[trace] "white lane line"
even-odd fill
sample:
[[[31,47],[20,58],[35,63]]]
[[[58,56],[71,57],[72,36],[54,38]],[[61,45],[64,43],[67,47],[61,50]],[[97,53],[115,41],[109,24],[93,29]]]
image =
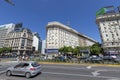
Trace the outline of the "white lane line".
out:
[[[42,66],[45,68],[50,68],[57,69],[55,68],[66,69],[76,69],[77,70],[82,69],[86,69],[86,67],[81,68],[75,67],[64,67],[60,66],[62,67],[56,66]]]
[[[99,70],[97,71],[91,72],[93,76],[97,76],[100,75]]]
[[[107,72],[111,71],[116,72],[120,72],[120,70],[116,70],[104,69],[97,69],[92,66],[82,67],[83,68],[73,67],[65,67],[59,66],[61,67],[57,66],[43,66],[43,68],[47,68],[58,69],[64,69],[77,70],[81,70],[79,69],[85,70],[89,69],[90,70],[99,70],[101,72]]]
[[[85,68],[90,69],[92,68],[92,66],[88,66]]]
[[[75,74],[65,73],[61,73],[49,72],[43,72],[41,73],[49,74],[60,75],[71,76],[84,77],[90,77],[94,78],[92,77],[99,78],[112,79],[116,79],[116,78],[120,80],[120,78],[107,76],[99,76],[87,75]]]
[[[120,79],[114,78],[112,79],[107,79],[110,80],[120,80]]]

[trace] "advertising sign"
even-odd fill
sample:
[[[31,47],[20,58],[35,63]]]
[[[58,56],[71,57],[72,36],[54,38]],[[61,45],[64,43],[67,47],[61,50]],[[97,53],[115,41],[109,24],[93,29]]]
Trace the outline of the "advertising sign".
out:
[[[114,7],[115,6],[106,6],[108,7],[104,7],[105,11],[105,13],[114,13],[115,12]]]
[[[96,12],[96,16],[98,16],[110,13],[115,13],[114,6],[106,6],[108,7],[104,7],[99,10]]]
[[[48,53],[58,53],[59,52],[58,49],[46,49],[45,52]]]

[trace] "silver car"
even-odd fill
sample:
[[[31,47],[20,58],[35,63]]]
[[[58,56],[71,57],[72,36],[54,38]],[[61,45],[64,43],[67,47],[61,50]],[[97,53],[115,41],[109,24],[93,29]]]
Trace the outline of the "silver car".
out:
[[[8,76],[14,75],[18,75],[25,76],[27,78],[31,78],[29,77],[39,74],[37,73],[41,73],[41,65],[36,62],[32,61],[28,61],[26,62],[21,62],[16,65],[11,67],[7,69],[6,74]]]

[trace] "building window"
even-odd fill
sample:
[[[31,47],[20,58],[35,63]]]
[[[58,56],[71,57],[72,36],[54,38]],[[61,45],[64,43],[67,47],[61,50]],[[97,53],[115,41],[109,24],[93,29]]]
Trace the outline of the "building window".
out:
[[[26,45],[25,44],[25,39],[22,39],[21,47],[22,46]]]
[[[106,34],[106,37],[108,37],[108,34]]]
[[[114,37],[114,34],[112,34],[112,37]]]
[[[119,36],[117,32],[116,34],[118,36]]]

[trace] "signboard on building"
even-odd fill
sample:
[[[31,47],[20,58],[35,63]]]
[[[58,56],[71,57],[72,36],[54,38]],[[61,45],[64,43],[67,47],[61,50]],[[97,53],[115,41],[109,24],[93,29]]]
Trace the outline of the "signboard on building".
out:
[[[106,6],[108,7],[104,7],[99,10],[96,12],[96,16],[98,16],[110,13],[115,13],[114,6]]]
[[[59,50],[57,49],[47,49],[46,48],[45,53],[59,53]]]

